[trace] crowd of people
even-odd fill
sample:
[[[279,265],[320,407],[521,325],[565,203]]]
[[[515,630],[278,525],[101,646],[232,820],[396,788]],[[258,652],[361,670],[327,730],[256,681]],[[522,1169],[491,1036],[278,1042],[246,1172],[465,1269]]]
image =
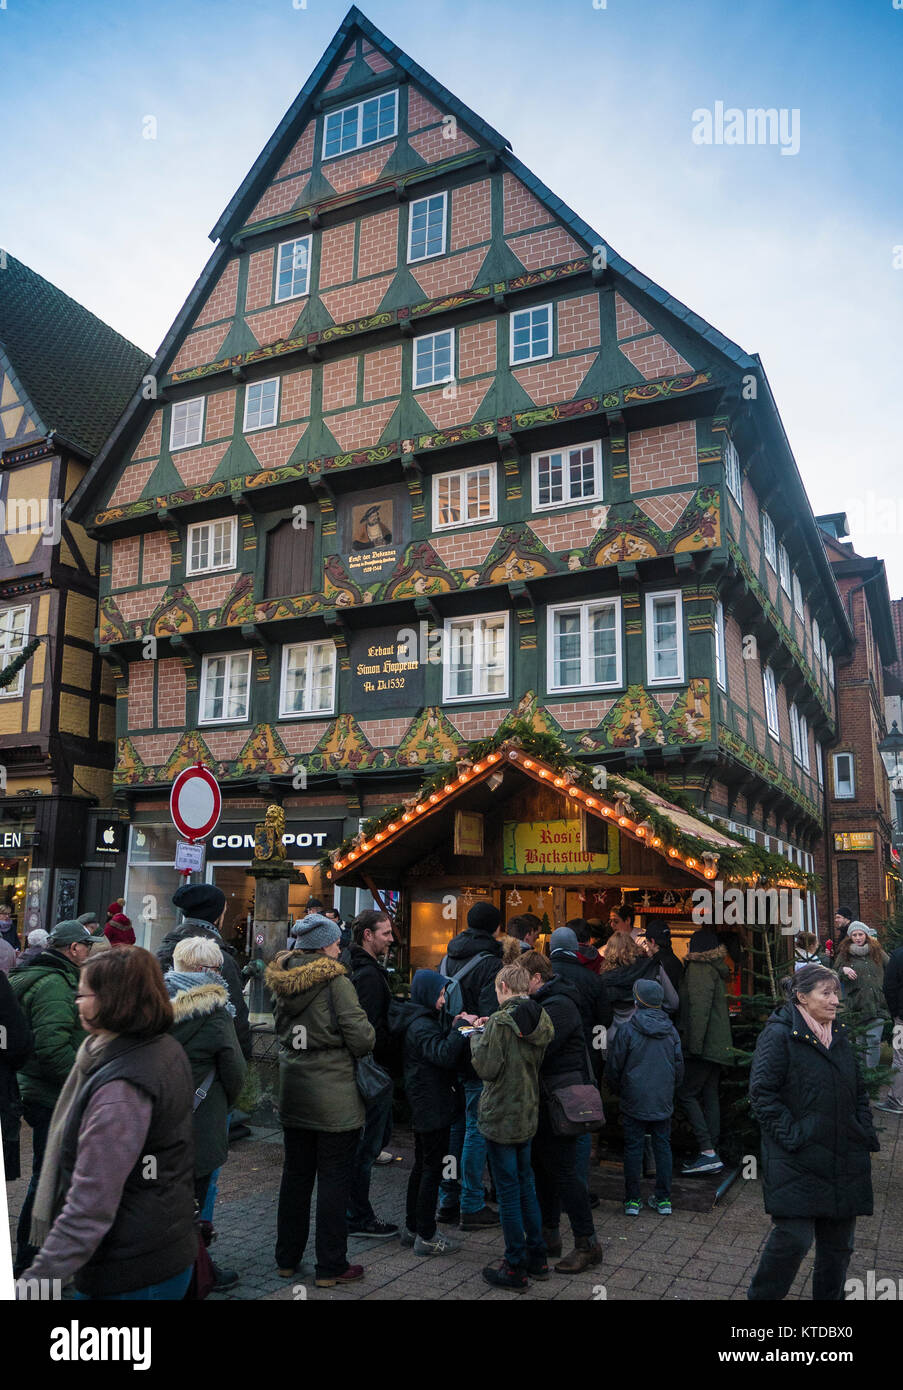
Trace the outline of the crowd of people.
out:
[[[501,1255],[482,1270],[487,1284],[520,1292],[555,1272],[572,1275],[601,1264],[589,1175],[597,1136],[616,1097],[623,1142],[624,1214],[639,1217],[643,1167],[655,1166],[648,1207],[664,1218],[672,1212],[672,1122],[680,1110],[696,1144],[680,1171],[689,1176],[721,1173],[720,1078],[735,1058],[728,1005],[729,943],[708,926],[694,932],[681,959],[673,950],[667,922],[653,920],[642,931],[629,905],[614,910],[607,925],[574,919],[552,931],[540,951],[543,924],[529,913],[507,922],[488,900],[475,902],[436,969],[416,969],[407,1000],[394,994],[384,965],[395,941],[392,921],[383,910],[365,910],[349,925],[314,899],[264,973],[280,1045],[278,1105],[285,1143],[274,1247],[279,1275],[296,1278],[308,1245],[315,1184],[315,1283],[326,1288],[356,1283],[366,1272],[347,1258],[348,1237],[398,1241],[418,1259],[456,1251],[469,1232],[499,1227]],[[0,920],[0,1014],[6,1044],[0,1063],[0,1110],[7,1181],[19,1177],[19,1116],[32,1130],[32,1172],[18,1222],[15,1272],[24,1282],[73,1279],[78,1299],[176,1300],[235,1285],[240,1275],[207,1262],[219,1173],[228,1156],[229,1120],[243,1085],[252,1042],[240,970],[220,933],[226,905],[222,890],[207,884],[182,887],[172,898],[183,918],[154,954],[136,946],[121,900],[109,906],[104,925],[90,912],[19,944]],[[857,1217],[872,1212],[870,1154],[879,1148],[862,1068],[876,1066],[886,1022],[903,1023],[903,946],[887,958],[871,928],[839,911],[833,943],[799,935],[785,997],[759,1035],[750,1078],[751,1107],[762,1131],[763,1198],[774,1225],[749,1292],[750,1299],[784,1298],[809,1247],[816,1242],[814,1298],[841,1299]],[[373,1165],[389,1158],[396,1084],[404,1089],[415,1143],[402,1227],[378,1216],[369,1198]],[[903,1057],[895,1031],[894,1081],[880,1109],[903,1111]],[[564,1257],[561,1214],[567,1215],[574,1248]]]

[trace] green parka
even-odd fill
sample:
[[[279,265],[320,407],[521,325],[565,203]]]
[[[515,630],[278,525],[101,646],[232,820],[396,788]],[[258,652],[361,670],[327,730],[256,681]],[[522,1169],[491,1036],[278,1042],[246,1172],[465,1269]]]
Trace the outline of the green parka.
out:
[[[228,1113],[234,1105],[245,1078],[247,1065],[240,1048],[233,1019],[226,1007],[229,998],[227,988],[212,981],[206,981],[187,988],[181,988],[170,998],[175,1021],[169,1032],[183,1047],[191,1065],[193,1085],[197,1089],[212,1070],[214,1074],[204,1098],[193,1112],[196,1177],[205,1177],[222,1165],[228,1157]],[[168,989],[175,975],[166,976]]]
[[[376,1033],[359,1003],[357,994],[342,965],[321,952],[305,953],[290,951],[280,953],[264,972],[264,983],[272,995],[275,1025],[280,1041],[279,1111],[284,1127],[341,1133],[363,1127],[364,1107],[355,1082],[353,1060],[373,1050]]]
[[[479,1129],[485,1137],[501,1144],[519,1144],[530,1140],[536,1132],[539,1112],[539,1070],[547,1047],[554,1037],[554,1027],[547,1013],[533,1000],[525,996],[513,996],[488,1018],[483,1034],[472,1034],[471,1059],[475,1070],[484,1083],[478,1110]]]
[[[685,1058],[695,1058],[725,1065],[733,1063],[733,1045],[725,986],[730,974],[726,961],[726,949],[722,944],[713,949],[687,953],[684,976],[680,984],[678,1026]]]
[[[44,951],[28,968],[10,973],[9,983],[30,1025],[34,1038],[34,1053],[17,1075],[22,1099],[53,1109],[74,1062],[76,1053],[86,1035],[82,1027],[75,999],[81,968],[53,948]]]
[[[839,975],[841,981],[844,1012],[852,1024],[862,1024],[888,1018],[884,989],[885,968],[889,958],[884,954],[882,961],[877,962],[869,956],[850,955],[835,958],[834,968]],[[856,979],[852,980],[843,973],[844,965],[856,971]]]

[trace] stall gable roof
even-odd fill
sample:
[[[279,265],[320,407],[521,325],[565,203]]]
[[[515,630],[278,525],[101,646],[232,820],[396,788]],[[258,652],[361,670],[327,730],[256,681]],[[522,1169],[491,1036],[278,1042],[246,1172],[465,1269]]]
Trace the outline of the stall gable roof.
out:
[[[619,806],[617,797],[587,790],[576,783],[576,771],[559,771],[532,753],[510,742],[505,742],[470,766],[465,762],[459,763],[459,772],[436,790],[423,797],[411,797],[405,804],[407,809],[385,828],[367,837],[361,836],[352,850],[336,854],[327,877],[337,884],[347,875],[365,870],[390,844],[395,845],[415,823],[425,821],[507,766],[558,792],[564,800],[574,801],[581,809],[603,821],[617,826],[620,833],[632,838],[667,860],[670,865],[705,881],[715,879],[716,868],[663,843],[661,839]],[[733,848],[737,844],[662,798],[656,797],[657,808],[685,830],[687,822],[692,822],[692,833],[713,842],[713,854],[720,848]],[[646,789],[619,777],[618,784],[622,783],[647,797]]]

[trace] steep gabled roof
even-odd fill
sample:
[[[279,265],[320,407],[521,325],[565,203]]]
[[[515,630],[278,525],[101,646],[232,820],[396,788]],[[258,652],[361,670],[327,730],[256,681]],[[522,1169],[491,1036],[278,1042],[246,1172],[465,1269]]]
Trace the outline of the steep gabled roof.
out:
[[[0,346],[44,433],[54,432],[89,458],[97,453],[129,401],[150,362],[150,357],[65,293],[7,253],[5,267],[0,273]]]

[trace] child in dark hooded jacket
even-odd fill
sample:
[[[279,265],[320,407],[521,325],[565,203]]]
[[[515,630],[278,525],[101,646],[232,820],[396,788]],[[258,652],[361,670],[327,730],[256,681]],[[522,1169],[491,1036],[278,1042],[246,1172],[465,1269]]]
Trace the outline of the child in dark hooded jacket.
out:
[[[450,1019],[443,1011],[447,978],[435,971],[420,969],[413,976],[410,1004],[395,1004],[389,1021],[392,1034],[403,1036],[404,1084],[411,1110],[416,1152],[407,1191],[406,1227],[401,1244],[412,1247],[416,1255],[441,1255],[458,1248],[458,1242],[437,1233],[435,1212],[444,1161],[449,1152],[449,1131],[456,1110],[455,1087],[457,1072],[468,1049],[467,1039],[459,1030],[459,1024],[474,1022],[469,1014]]]
[[[624,1135],[625,1215],[638,1215],[640,1210],[640,1181],[645,1133],[651,1134],[656,1171],[655,1194],[649,1198],[648,1205],[663,1215],[671,1213],[671,1183],[673,1163],[670,1142],[675,1089],[683,1079],[684,1065],[679,1035],[663,1009],[664,991],[657,981],[641,979],[634,984],[635,1013],[616,1033],[608,1052],[605,1077],[607,1086],[620,1096],[622,1124]]]

